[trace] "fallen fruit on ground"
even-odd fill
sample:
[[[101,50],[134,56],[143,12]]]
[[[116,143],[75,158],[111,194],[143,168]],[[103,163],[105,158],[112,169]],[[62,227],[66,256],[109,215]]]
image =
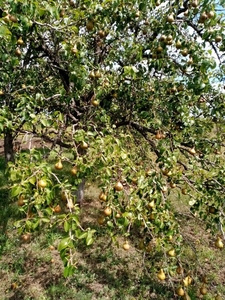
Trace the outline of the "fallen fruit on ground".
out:
[[[128,250],[130,249],[130,246],[128,242],[126,241],[123,245],[123,249],[127,251]]]
[[[220,249],[222,249],[224,246],[224,244],[221,238],[219,237],[218,237],[215,242],[215,246]]]
[[[31,239],[31,234],[30,233],[26,233],[22,235],[21,238],[23,242],[29,242]]]

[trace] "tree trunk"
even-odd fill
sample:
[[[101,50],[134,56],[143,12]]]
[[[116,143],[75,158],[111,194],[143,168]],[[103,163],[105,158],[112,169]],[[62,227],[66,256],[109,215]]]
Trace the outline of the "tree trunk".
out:
[[[78,186],[78,188],[76,192],[76,201],[81,207],[84,197],[84,192],[85,184],[85,180],[83,177],[82,181]]]
[[[81,182],[78,186],[77,190],[75,194],[76,198],[76,202],[80,207],[82,204],[84,199],[84,195],[85,183],[86,182],[85,177],[84,179],[83,177]],[[79,143],[77,146],[79,154],[81,155],[85,155],[86,151],[86,150],[81,148],[80,146],[79,148]],[[76,155],[75,153],[74,159],[76,160]]]
[[[13,133],[12,131],[7,129],[4,133],[4,153],[6,161],[6,162],[11,161],[15,160],[14,159],[13,142]]]

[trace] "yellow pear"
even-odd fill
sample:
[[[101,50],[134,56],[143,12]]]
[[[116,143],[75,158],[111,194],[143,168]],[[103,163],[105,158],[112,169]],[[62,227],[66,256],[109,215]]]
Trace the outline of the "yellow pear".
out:
[[[78,50],[76,45],[75,44],[71,50],[72,54],[76,55],[76,53],[77,55],[79,51]]]
[[[148,203],[148,207],[150,208],[154,208],[155,207],[155,203],[153,199],[152,201]]]
[[[179,39],[176,43],[176,47],[177,49],[181,49],[182,45],[182,43]]]
[[[123,249],[127,251],[130,249],[130,246],[127,240],[123,245]]]
[[[37,182],[39,183],[37,183],[39,188],[45,188],[47,185],[47,183],[45,179],[41,179]]]
[[[173,236],[171,235],[169,235],[168,238],[169,241],[172,241],[173,240]]]
[[[107,195],[103,192],[101,192],[99,196],[99,200],[104,201],[106,201],[107,197]]]
[[[190,285],[192,281],[192,279],[189,275],[183,279],[184,286],[186,287]]]
[[[78,171],[78,168],[75,166],[73,166],[71,170],[71,174],[74,175],[76,175]]]
[[[162,187],[161,190],[163,193],[166,193],[167,191],[168,190],[166,185]]]
[[[176,253],[174,249],[170,249],[167,253],[170,257],[175,257],[176,255]]]
[[[17,41],[17,45],[23,45],[24,43],[23,39],[22,38],[21,36]]]
[[[17,202],[18,206],[23,206],[25,204],[24,199],[25,198],[23,194],[22,193],[19,197],[19,198]]]
[[[170,186],[171,188],[175,188],[176,187],[176,183],[172,182],[170,182]]]
[[[18,48],[16,48],[15,53],[16,56],[20,57],[22,53],[20,49]]]
[[[61,199],[63,202],[67,202],[68,195],[67,194],[65,191],[62,191],[61,194]]]
[[[102,75],[100,71],[98,70],[96,71],[95,72],[95,78],[97,78],[97,79],[101,78]]]
[[[201,295],[205,295],[209,292],[208,291],[204,284],[203,284],[200,289],[200,290]]]
[[[189,153],[193,155],[197,154],[196,153],[196,152],[195,148],[191,148],[190,150],[189,148]]]
[[[17,23],[18,21],[16,17],[12,15],[9,15],[9,19],[14,23]]]
[[[114,187],[116,191],[122,191],[123,190],[123,186],[121,182],[119,180],[115,185]]]
[[[163,269],[160,269],[159,273],[157,275],[158,279],[162,281],[164,281],[166,277],[165,273],[164,273]]]
[[[201,279],[201,283],[202,282],[206,284],[208,283],[208,279],[206,275],[203,275]]]
[[[81,149],[87,149],[88,148],[88,144],[84,141],[83,140],[80,144]]]
[[[98,34],[100,38],[104,38],[105,36],[105,32],[103,30],[99,30],[97,34]]]
[[[176,294],[179,296],[184,296],[185,294],[184,289],[181,287],[180,287],[176,289]]]
[[[176,270],[177,274],[182,274],[184,271],[182,267],[180,266],[178,266]]]
[[[198,0],[194,0],[191,2],[191,6],[194,8],[198,7]]]
[[[95,77],[95,72],[93,71],[91,71],[89,75],[90,78],[94,79]]]
[[[99,101],[95,99],[92,99],[91,102],[92,105],[96,107],[99,106]]]
[[[215,246],[220,249],[222,249],[224,246],[224,244],[221,238],[219,236],[215,242]]]
[[[105,221],[105,220],[104,216],[99,216],[97,219],[97,221],[99,225],[103,225]]]
[[[172,23],[174,22],[174,18],[173,14],[171,14],[167,16],[167,22]]]
[[[105,217],[106,216],[110,216],[112,212],[112,209],[110,207],[106,207],[103,212],[104,212]]]
[[[145,247],[144,240],[141,240],[138,245],[138,248],[139,250],[143,250]]]
[[[55,165],[55,169],[58,170],[64,169],[63,168],[63,166],[61,160],[59,160]]]
[[[89,19],[86,24],[86,27],[88,31],[92,31],[94,27],[94,23],[93,20],[91,20]]]

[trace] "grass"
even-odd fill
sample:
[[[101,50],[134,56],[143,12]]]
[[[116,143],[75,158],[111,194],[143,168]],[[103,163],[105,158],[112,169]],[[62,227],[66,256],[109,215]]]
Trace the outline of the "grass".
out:
[[[73,276],[66,279],[62,276],[63,266],[57,248],[57,241],[61,235],[55,230],[47,230],[43,232],[38,232],[33,237],[30,243],[25,244],[21,242],[13,225],[14,221],[19,217],[17,208],[9,199],[4,159],[0,156],[0,269],[0,299],[31,300],[73,300],[97,300],[118,299],[127,300],[156,299],[160,300],[177,299],[173,292],[173,285],[168,281],[160,284],[151,273],[151,254],[144,258],[142,252],[137,250],[135,240],[137,236],[132,236],[130,251],[124,251],[122,247],[123,239],[118,237],[118,245],[110,243],[109,235],[106,230],[100,229],[97,240],[93,246],[86,248],[82,246],[76,249],[77,268]],[[225,270],[224,251],[215,250],[212,244],[211,238],[204,228],[203,224],[189,214],[186,196],[178,202],[174,201],[174,209],[177,209],[177,214],[183,234],[186,246],[183,253],[186,259],[186,267],[192,271],[194,282],[189,291],[192,300],[198,299],[211,300],[217,291],[225,296]],[[96,218],[101,207],[98,199],[99,191],[93,183],[87,187],[85,201],[81,214],[84,223],[96,225]],[[208,289],[210,293],[202,298],[197,291],[201,285],[199,279],[203,273],[204,269],[209,279]],[[53,250],[49,249],[50,244],[54,246]],[[143,264],[145,259],[145,268]]]

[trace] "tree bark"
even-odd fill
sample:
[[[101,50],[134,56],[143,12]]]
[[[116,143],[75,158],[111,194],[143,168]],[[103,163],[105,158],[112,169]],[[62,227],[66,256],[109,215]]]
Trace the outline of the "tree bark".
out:
[[[13,141],[13,133],[12,131],[7,129],[4,133],[4,153],[6,162],[13,161],[14,159]]]
[[[84,193],[85,183],[85,179],[83,178],[81,183],[78,186],[78,188],[76,192],[76,202],[81,206],[84,199]]]

